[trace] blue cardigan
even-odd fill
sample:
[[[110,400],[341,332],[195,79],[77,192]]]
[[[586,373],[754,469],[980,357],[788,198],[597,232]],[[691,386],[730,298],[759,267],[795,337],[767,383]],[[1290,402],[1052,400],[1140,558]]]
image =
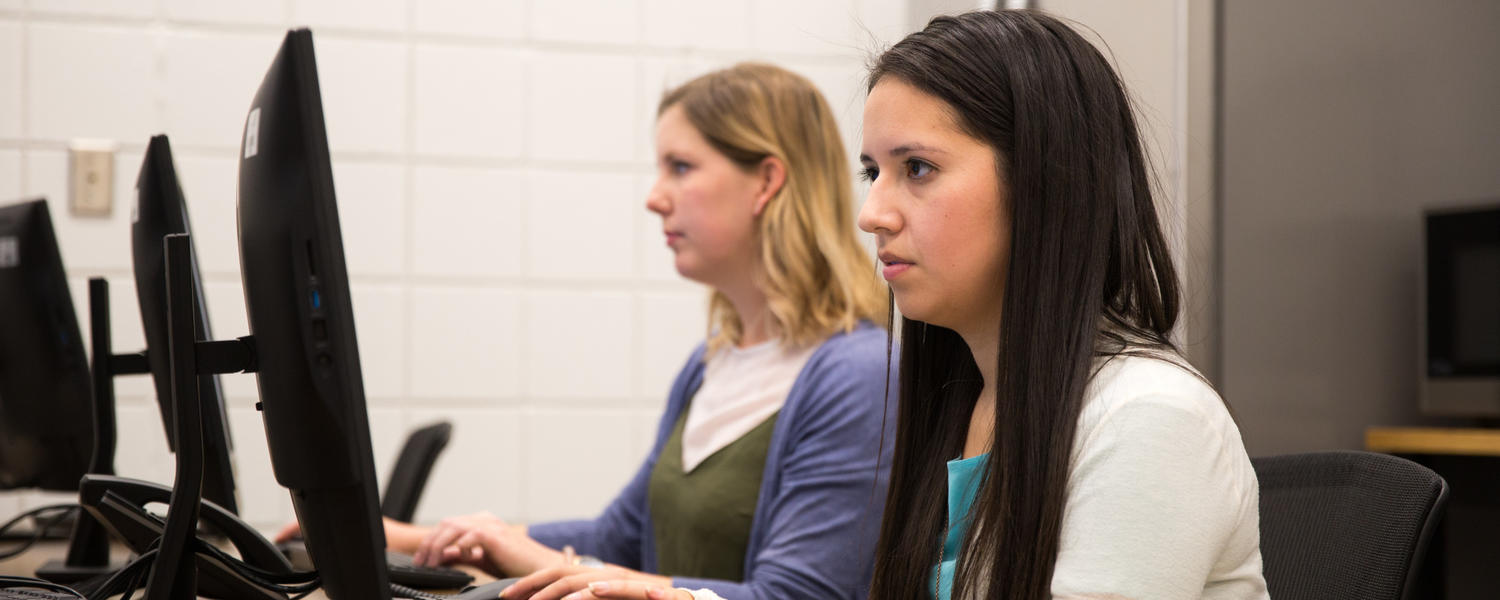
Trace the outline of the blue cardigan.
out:
[[[746,554],[744,582],[675,577],[675,586],[693,589],[707,588],[730,600],[759,600],[800,598],[864,598],[872,575],[874,548],[883,511],[895,434],[896,380],[892,372],[891,398],[881,401],[885,393],[887,332],[879,327],[863,322],[854,332],[833,335],[814,352],[792,386],[773,431]],[[667,437],[703,380],[705,347],[700,344],[676,378],[650,454],[629,484],[596,519],[532,525],[528,530],[532,538],[555,549],[569,543],[579,551],[611,563],[648,572],[656,570],[656,548],[647,497],[648,480]]]

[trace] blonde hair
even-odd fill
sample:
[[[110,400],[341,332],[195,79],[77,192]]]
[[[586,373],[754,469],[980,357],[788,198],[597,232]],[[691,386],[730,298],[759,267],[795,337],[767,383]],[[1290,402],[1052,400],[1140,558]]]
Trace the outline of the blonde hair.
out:
[[[799,346],[816,342],[838,331],[851,332],[863,319],[883,324],[888,312],[888,297],[875,274],[874,262],[855,236],[851,175],[840,134],[830,106],[816,88],[804,77],[770,64],[743,63],[699,77],[664,94],[657,115],[679,105],[689,121],[717,151],[746,170],[755,170],[765,158],[775,156],[785,165],[786,179],[778,194],[768,203],[756,222],[764,278],[758,284],[766,295],[771,329],[784,345]],[[739,343],[744,332],[740,317],[723,293],[714,291],[709,299],[709,351]]]

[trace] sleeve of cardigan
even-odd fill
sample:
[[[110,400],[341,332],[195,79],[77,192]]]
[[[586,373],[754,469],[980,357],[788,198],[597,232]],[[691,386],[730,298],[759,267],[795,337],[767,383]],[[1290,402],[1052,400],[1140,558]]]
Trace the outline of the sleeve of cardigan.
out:
[[[873,566],[873,553],[882,514],[894,428],[895,401],[884,402],[885,378],[884,343],[867,343],[873,338],[883,339],[883,329],[863,336],[852,336],[843,352],[827,355],[805,391],[788,451],[780,458],[781,484],[779,492],[757,517],[769,519],[765,546],[755,555],[743,583],[675,577],[674,586],[691,589],[706,588],[729,600],[760,600],[780,598],[864,598]],[[892,433],[885,441],[882,454],[882,424]]]

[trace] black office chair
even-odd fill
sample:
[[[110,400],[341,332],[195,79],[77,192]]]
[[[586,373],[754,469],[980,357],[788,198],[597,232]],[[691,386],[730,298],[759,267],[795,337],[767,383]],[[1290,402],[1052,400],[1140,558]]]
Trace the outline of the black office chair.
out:
[[[412,432],[407,439],[388,480],[381,507],[383,515],[397,521],[411,522],[433,466],[451,438],[452,427],[449,422],[443,421],[423,427]]]
[[[1339,451],[1252,458],[1260,487],[1261,547],[1270,597],[1279,600],[1319,599],[1399,600],[1413,598],[1417,571],[1444,508],[1448,492],[1447,482],[1428,468],[1395,456],[1363,452]]]

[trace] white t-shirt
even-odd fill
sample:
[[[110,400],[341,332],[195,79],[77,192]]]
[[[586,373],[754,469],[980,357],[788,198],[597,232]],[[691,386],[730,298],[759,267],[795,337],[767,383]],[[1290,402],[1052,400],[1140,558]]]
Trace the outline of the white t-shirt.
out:
[[[1058,555],[1051,587],[1053,596],[1122,597],[1143,600],[1198,599],[1269,599],[1263,575],[1259,540],[1258,483],[1236,425],[1215,390],[1183,367],[1150,357],[1122,356],[1104,362],[1088,385],[1074,443]]]
[[[702,384],[692,398],[682,436],[682,463],[685,472],[690,472],[714,453],[739,439],[781,409],[801,371],[819,344],[810,344],[804,347],[786,347],[780,340],[774,339],[751,347],[725,347],[707,356]]]

